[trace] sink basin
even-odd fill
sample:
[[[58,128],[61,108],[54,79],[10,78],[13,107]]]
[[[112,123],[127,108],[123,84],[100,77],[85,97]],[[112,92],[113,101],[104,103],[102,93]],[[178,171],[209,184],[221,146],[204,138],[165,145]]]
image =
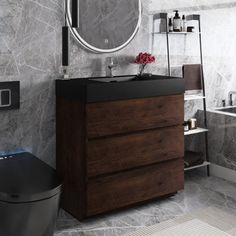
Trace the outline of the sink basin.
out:
[[[135,76],[115,76],[113,77],[93,78],[88,79],[91,81],[104,82],[121,82],[133,80],[137,77]]]
[[[159,80],[168,79],[172,79],[175,77],[164,76],[148,74],[144,74],[143,76],[133,75],[113,76],[115,77],[97,77],[87,79],[90,81],[97,82],[120,82],[135,81],[152,80]]]

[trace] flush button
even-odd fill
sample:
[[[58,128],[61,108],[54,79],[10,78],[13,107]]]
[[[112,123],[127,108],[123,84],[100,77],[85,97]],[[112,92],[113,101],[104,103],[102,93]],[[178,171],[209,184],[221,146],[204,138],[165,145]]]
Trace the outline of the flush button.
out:
[[[20,82],[18,81],[3,81],[5,82],[0,82],[0,113],[1,111],[2,110],[6,110],[19,109],[20,107]]]
[[[11,106],[11,90],[9,89],[1,89],[0,92],[0,107],[7,107]]]

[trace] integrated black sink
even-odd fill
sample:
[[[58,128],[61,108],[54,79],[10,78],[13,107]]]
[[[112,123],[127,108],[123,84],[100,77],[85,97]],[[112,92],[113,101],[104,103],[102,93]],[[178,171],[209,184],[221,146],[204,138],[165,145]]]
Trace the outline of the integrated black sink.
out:
[[[125,82],[134,80],[138,77],[136,76],[132,76],[132,75],[130,76],[121,76],[107,77],[91,78],[89,78],[90,81],[97,82],[103,82],[101,83],[108,82]]]
[[[126,82],[130,81],[151,80],[170,79],[174,77],[172,77],[164,76],[148,74],[145,74],[141,76],[137,75],[125,75],[121,76],[107,77],[101,77],[95,78],[97,77],[91,78],[89,78],[90,81],[103,82]]]
[[[182,78],[165,76],[155,75],[146,75],[142,77],[138,77],[134,75],[128,75],[126,76],[117,76],[109,78],[108,77],[86,78],[81,79],[57,80],[56,83],[56,93],[57,97],[65,97],[71,99],[80,99],[85,100],[89,103],[93,102],[110,101],[127,99],[140,98],[160,96],[171,95],[179,94],[184,93],[184,81]]]

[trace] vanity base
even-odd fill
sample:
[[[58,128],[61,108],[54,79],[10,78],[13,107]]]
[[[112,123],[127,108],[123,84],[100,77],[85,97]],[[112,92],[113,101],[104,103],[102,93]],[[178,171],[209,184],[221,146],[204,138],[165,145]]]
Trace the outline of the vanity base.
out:
[[[184,98],[178,86],[176,92],[171,85],[169,96],[167,87],[164,96],[159,92],[159,88],[155,91],[156,95],[152,97],[127,98],[127,92],[122,99],[110,100],[109,94],[101,94],[107,89],[108,83],[93,84],[98,88],[97,94],[101,93],[98,97],[98,101],[91,102],[90,95],[85,92],[79,96],[79,91],[89,91],[86,83],[77,88],[78,81],[72,82],[64,81],[63,85],[68,82],[67,86],[61,87],[57,95],[57,120],[56,124],[57,130],[57,171],[64,180],[64,191],[62,197],[62,207],[79,220],[92,216],[135,205],[154,199],[171,195],[184,188],[184,134],[182,125],[184,118]],[[68,96],[70,89],[70,85],[74,84],[71,89],[75,92],[77,89],[77,96]],[[128,85],[133,94],[139,94],[136,86]],[[104,99],[108,96],[107,101],[101,101],[101,95]],[[146,83],[136,81],[128,83]],[[105,90],[99,87],[105,86]],[[62,92],[65,87],[66,93]],[[61,81],[58,86],[62,86]]]

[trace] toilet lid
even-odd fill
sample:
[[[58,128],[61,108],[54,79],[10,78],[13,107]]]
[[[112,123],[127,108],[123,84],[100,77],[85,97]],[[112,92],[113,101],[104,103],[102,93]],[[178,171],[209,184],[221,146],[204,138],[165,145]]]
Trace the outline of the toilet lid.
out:
[[[58,178],[54,169],[30,153],[25,152],[17,154],[2,156],[0,158],[0,201],[10,202],[14,203],[36,201],[46,199],[60,193],[61,189],[61,183]]]

